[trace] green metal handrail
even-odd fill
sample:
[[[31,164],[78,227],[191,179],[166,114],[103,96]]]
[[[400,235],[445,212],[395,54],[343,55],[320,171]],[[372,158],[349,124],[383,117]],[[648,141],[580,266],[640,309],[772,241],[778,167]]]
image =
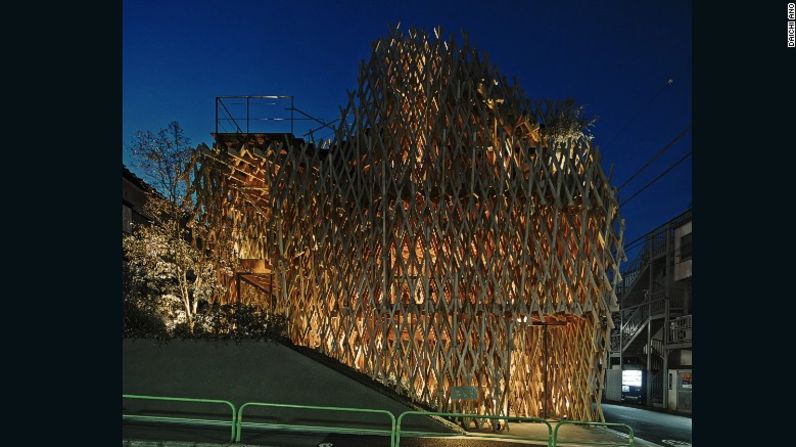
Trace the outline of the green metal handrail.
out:
[[[565,420],[561,420],[557,424],[553,432],[553,447],[558,446],[558,432],[560,427],[564,425],[576,425],[599,426],[608,427],[613,426],[626,428],[629,432],[629,437],[627,445],[623,443],[607,442],[576,441],[577,444],[614,446],[628,446],[632,447],[635,446],[634,435],[634,431],[629,425],[620,423],[608,423],[583,421]]]
[[[235,406],[230,402],[225,400],[172,397],[123,394],[122,399],[133,399],[159,401],[184,402],[214,404],[224,404],[231,408],[232,417],[230,422],[216,419],[208,419],[190,418],[166,416],[128,415],[123,414],[121,419],[138,421],[151,422],[174,423],[192,425],[203,425],[207,426],[230,425],[231,435],[230,441],[234,441],[236,430],[237,411]]]
[[[483,415],[478,414],[458,413],[437,412],[417,411],[407,411],[398,416],[396,427],[393,447],[400,447],[401,424],[404,417],[408,415],[433,416],[456,417],[465,417],[477,419],[494,419],[518,422],[529,422],[544,423],[548,429],[548,436],[546,440],[547,446],[554,447],[554,440],[552,427],[548,421],[538,418],[511,416]],[[410,432],[413,434],[434,435],[439,436],[439,433],[429,432]],[[517,437],[517,439],[536,441],[543,441],[542,439],[524,438]]]
[[[367,435],[388,435],[390,438],[390,446],[395,446],[394,442],[396,430],[396,420],[394,416],[391,412],[384,410],[341,407],[312,406],[289,404],[263,403],[257,402],[247,402],[238,408],[237,425],[237,432],[234,438],[234,442],[240,442],[242,429],[244,426],[248,428],[268,428],[286,430],[309,432],[326,432]],[[339,427],[319,425],[309,425],[247,422],[243,422],[243,409],[252,406],[274,408],[287,408],[309,410],[317,410],[335,412],[382,414],[387,416],[390,420],[390,430],[369,429],[354,427]]]
[[[122,414],[123,420],[170,423],[211,426],[231,426],[231,442],[240,442],[243,427],[252,428],[268,428],[292,431],[319,432],[370,435],[389,435],[391,447],[400,447],[401,427],[404,418],[408,415],[454,417],[480,419],[505,420],[509,422],[532,422],[545,424],[549,430],[547,440],[521,437],[516,439],[531,441],[545,441],[549,447],[558,447],[559,431],[563,425],[577,425],[624,428],[629,432],[628,443],[581,441],[577,441],[578,444],[612,446],[636,446],[633,428],[626,424],[565,420],[559,421],[553,429],[550,423],[545,419],[526,417],[419,411],[408,411],[401,413],[397,419],[392,413],[386,410],[302,405],[253,402],[247,402],[237,409],[231,402],[224,400],[140,395],[122,394],[123,399],[181,402],[227,405],[231,410],[232,416],[230,421],[215,419],[207,419],[165,416],[134,415]],[[335,412],[377,414],[386,415],[390,421],[390,430],[353,427],[339,427],[323,425],[312,425],[254,422],[243,422],[243,410],[247,407],[287,408],[305,410],[315,410]],[[447,434],[436,432],[416,432],[404,431],[415,435],[448,436]]]

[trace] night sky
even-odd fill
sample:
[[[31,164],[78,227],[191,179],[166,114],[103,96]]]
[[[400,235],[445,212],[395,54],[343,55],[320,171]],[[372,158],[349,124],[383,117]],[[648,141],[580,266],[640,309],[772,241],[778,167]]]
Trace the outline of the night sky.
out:
[[[158,130],[176,119],[194,143],[211,143],[210,133],[214,131],[214,97],[224,95],[294,95],[297,107],[325,120],[335,120],[347,99],[346,91],[355,89],[358,64],[369,56],[372,41],[389,33],[391,27],[400,21],[401,29],[442,27],[444,38],[453,34],[459,42],[461,29],[467,32],[473,45],[510,80],[516,79],[530,98],[572,99],[585,106],[586,115],[598,118],[593,130],[606,172],[614,166],[613,183],[618,186],[691,123],[691,2],[678,0],[611,1],[333,1],[172,1],[124,0],[123,13],[123,148],[136,130]],[[625,241],[632,240],[685,210],[691,204],[691,158],[621,208],[626,222]],[[692,149],[690,132],[619,192],[621,202]],[[124,149],[123,162],[130,164],[129,154]],[[274,132],[287,130],[274,125]]]

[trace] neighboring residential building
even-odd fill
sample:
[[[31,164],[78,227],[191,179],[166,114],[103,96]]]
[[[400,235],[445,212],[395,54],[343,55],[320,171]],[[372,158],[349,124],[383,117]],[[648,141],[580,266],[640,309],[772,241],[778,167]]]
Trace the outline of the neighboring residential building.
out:
[[[635,401],[643,404],[685,412],[691,412],[692,369],[692,215],[689,209],[683,213],[645,235],[640,241],[641,247],[634,259],[623,268],[622,280],[616,290],[621,310],[614,314],[615,327],[612,333],[611,348],[611,368],[608,372],[606,395],[607,400]]]
[[[152,187],[143,180],[131,172],[126,166],[122,165],[122,230],[123,234],[131,234],[133,225],[147,222],[144,211],[144,205],[147,199],[147,192],[152,191]]]

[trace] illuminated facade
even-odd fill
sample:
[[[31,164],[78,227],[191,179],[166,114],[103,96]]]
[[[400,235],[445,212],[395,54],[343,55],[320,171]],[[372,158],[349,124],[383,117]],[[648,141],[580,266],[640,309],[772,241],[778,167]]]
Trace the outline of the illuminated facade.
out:
[[[263,304],[290,317],[289,336],[294,343],[312,347],[397,389],[409,397],[441,409],[459,409],[449,398],[452,386],[476,386],[480,392],[476,410],[490,414],[602,419],[600,403],[608,347],[617,267],[621,256],[621,223],[614,191],[600,166],[598,154],[571,103],[532,103],[465,43],[463,47],[415,31],[395,32],[374,44],[371,59],[360,67],[358,88],[351,93],[332,142],[324,149],[283,134],[217,134],[214,149],[204,149],[197,165],[195,185],[202,219],[210,226],[233,225],[242,258],[264,260],[271,281],[262,289],[272,291]]]

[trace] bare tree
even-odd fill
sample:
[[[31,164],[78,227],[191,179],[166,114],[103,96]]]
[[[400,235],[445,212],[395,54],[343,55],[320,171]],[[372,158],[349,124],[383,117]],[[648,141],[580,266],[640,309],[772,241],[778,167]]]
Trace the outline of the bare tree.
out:
[[[220,273],[231,271],[230,258],[223,256],[221,249],[217,254],[211,253],[207,247],[196,248],[197,235],[204,232],[192,218],[194,206],[190,187],[194,151],[179,124],[173,121],[168,127],[157,132],[141,131],[136,133],[129,147],[135,158],[135,163],[145,178],[156,190],[149,193],[145,211],[152,223],[137,226],[132,233],[122,240],[132,281],[138,282],[152,299],[172,298],[179,301],[189,330],[193,332],[200,301],[210,301],[215,294],[223,293],[224,286],[220,280]]]

